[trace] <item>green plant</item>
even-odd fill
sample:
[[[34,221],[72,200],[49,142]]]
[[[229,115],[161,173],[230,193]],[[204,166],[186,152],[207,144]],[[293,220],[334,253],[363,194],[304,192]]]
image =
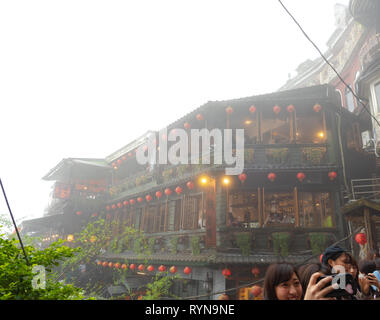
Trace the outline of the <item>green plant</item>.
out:
[[[308,164],[316,165],[321,164],[325,156],[326,152],[326,148],[324,147],[304,147],[302,151],[303,157],[303,161],[307,163]]]
[[[290,233],[286,232],[274,232],[276,233],[272,233],[273,247],[274,251],[276,255],[280,255],[286,258],[289,254],[290,240]]]
[[[236,233],[235,236],[235,240],[237,245],[240,249],[242,253],[242,255],[247,256],[250,254],[251,248],[251,234],[246,232],[242,233]]]
[[[171,296],[171,299],[175,297],[170,295],[170,289],[172,285],[174,280],[178,276],[172,276],[168,274],[168,272],[165,273],[167,274],[157,274],[155,277],[153,282],[147,284],[147,288],[145,293],[142,298],[144,300],[160,300],[160,298],[167,298]]]
[[[284,163],[287,161],[289,152],[287,148],[278,148],[274,149],[270,149],[266,151],[267,156],[268,160],[272,163],[278,163],[276,164]]]
[[[245,149],[244,152],[244,162],[250,164],[253,162],[254,156],[254,149]]]
[[[324,251],[326,247],[326,244],[328,240],[328,235],[325,233],[320,233],[314,232],[316,233],[310,233],[308,234],[309,236],[312,253],[314,255],[318,254]]]
[[[200,237],[198,236],[192,236],[191,239],[191,247],[192,255],[199,255],[200,253]]]
[[[170,250],[171,254],[177,254],[178,250],[178,245],[179,237],[177,236],[175,236],[170,239]]]

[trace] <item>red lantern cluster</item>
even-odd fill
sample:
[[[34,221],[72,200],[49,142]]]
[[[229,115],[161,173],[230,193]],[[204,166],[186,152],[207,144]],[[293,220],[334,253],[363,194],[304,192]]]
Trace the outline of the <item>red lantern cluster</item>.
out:
[[[107,267],[108,266],[108,262],[104,261],[102,264],[103,267]]]
[[[115,263],[114,267],[117,269],[120,268],[121,264],[120,266],[120,263]]]
[[[135,204],[135,200],[134,199],[130,199],[129,202],[131,205]]]
[[[222,270],[222,275],[227,278],[227,277],[231,276],[231,270],[227,268],[226,268]]]
[[[361,245],[365,245],[367,243],[367,239],[366,234],[362,233],[358,233],[357,235],[356,233],[355,240],[356,242]]]

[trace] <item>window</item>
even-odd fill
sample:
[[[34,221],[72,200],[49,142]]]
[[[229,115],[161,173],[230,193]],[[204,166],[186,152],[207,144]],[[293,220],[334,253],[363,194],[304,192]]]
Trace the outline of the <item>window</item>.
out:
[[[264,194],[264,226],[279,225],[294,225],[295,221],[295,205],[294,192],[272,192]]]
[[[380,81],[373,86],[373,99],[374,109],[376,113],[380,113]]]
[[[182,229],[185,230],[189,230],[201,228],[203,223],[202,218],[202,211],[203,213],[201,201],[202,199],[201,195],[197,195],[195,196],[188,196],[184,197],[183,202],[183,208]]]
[[[351,112],[353,112],[355,108],[354,99],[354,97],[351,91],[347,87],[345,90],[346,99],[347,109]]]
[[[291,139],[291,128],[290,123],[291,119],[286,109],[277,114],[274,113],[272,108],[267,108],[262,110],[261,133],[261,139],[262,143],[267,144],[279,144],[290,143]]]
[[[298,192],[299,210],[299,223],[301,227],[334,227],[334,223],[332,206],[330,194],[325,192]]]
[[[246,227],[259,227],[259,222],[258,201],[257,192],[237,192],[229,195],[228,204],[229,208],[227,216],[227,226]]]
[[[297,143],[321,143],[325,142],[326,138],[326,134],[323,122],[323,117],[322,112],[316,112],[304,114],[302,112],[298,112],[296,116],[297,117],[296,122],[296,139]]]

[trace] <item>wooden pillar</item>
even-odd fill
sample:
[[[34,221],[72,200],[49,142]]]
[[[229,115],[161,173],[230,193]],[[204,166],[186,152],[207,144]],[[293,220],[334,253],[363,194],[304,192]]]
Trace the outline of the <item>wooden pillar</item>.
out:
[[[365,207],[364,210],[364,221],[367,238],[367,248],[368,250],[372,250],[375,248],[374,243],[374,239],[372,231],[372,226],[370,213],[370,209],[367,207]]]
[[[300,223],[299,217],[299,213],[298,198],[298,192],[297,187],[294,187],[294,193],[295,209],[295,226],[298,227],[299,227]]]

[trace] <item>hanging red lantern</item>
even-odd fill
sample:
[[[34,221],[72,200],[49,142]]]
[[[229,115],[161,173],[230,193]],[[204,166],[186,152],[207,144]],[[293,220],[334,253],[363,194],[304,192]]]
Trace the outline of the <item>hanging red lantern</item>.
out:
[[[122,264],[121,267],[121,269],[126,270],[127,269],[127,265],[126,264]]]
[[[177,272],[177,267],[173,266],[171,268],[170,266],[169,272],[173,274]]]
[[[141,264],[138,266],[138,269],[139,271],[143,271],[145,267],[143,266],[145,265]]]
[[[356,233],[355,240],[356,242],[361,245],[365,245],[367,242],[366,234],[364,233],[358,233],[357,235]]]
[[[122,208],[123,205],[120,201],[117,205],[118,208]]]
[[[204,120],[204,118],[202,114],[197,114],[196,117],[196,119],[200,121]]]
[[[137,200],[137,201],[141,203],[142,201],[143,203],[143,198],[142,197],[138,197]]]
[[[187,122],[184,123],[184,128],[186,129],[190,129],[191,127],[191,125]]]
[[[107,267],[108,266],[108,262],[104,261],[102,264],[103,267]]]
[[[257,296],[261,295],[262,291],[262,288],[259,286],[255,285],[251,287],[250,292],[253,297],[259,297]]]
[[[277,105],[273,107],[273,112],[276,114],[280,113],[281,109],[281,107]]]
[[[102,261],[97,261],[97,265],[101,265],[102,263]]]
[[[81,211],[77,211],[76,214],[77,216],[78,214],[78,216],[82,214],[82,212]]]
[[[130,199],[129,202],[131,205],[135,204],[135,200],[134,199]]]
[[[189,274],[193,271],[192,270],[190,267],[185,267],[184,269],[184,273],[188,275]]]
[[[120,263],[115,263],[114,267],[117,269],[120,268]]]
[[[126,161],[127,160],[127,156],[125,155],[123,155],[122,158],[123,161]]]
[[[93,212],[92,217],[97,217],[98,215],[98,213],[94,213]]]
[[[112,209],[116,209],[116,205],[114,203],[111,207]]]
[[[294,105],[291,105],[287,106],[287,110],[290,114],[291,113],[295,111],[295,109]]]
[[[222,275],[227,278],[227,277],[231,276],[231,270],[227,268],[226,268],[222,270]]]
[[[260,269],[257,267],[255,267],[251,269],[251,273],[256,277],[260,274]]]
[[[121,158],[120,160],[119,158],[117,161],[117,164],[121,164],[122,162]]]
[[[132,270],[135,270],[136,269],[136,265],[134,264],[132,264],[128,267]]]
[[[175,191],[178,195],[182,193],[183,189],[182,188],[178,186],[179,187],[176,187]]]
[[[319,258],[320,263],[322,263],[323,255],[322,253]]]
[[[241,182],[244,183],[247,178],[247,175],[245,173],[241,173],[238,177]]]
[[[272,183],[276,178],[276,174],[271,172],[272,173],[269,173],[267,177],[268,177],[268,178]]]
[[[113,267],[113,263],[111,262],[109,262],[108,265],[108,267],[112,268]]]
[[[256,108],[253,104],[249,109],[250,114],[251,113],[255,113],[256,112]]]
[[[194,187],[194,183],[192,181],[188,181],[186,185],[187,185],[188,189],[192,190]]]
[[[164,191],[167,196],[171,195],[172,192],[170,188],[166,188],[165,191]]]
[[[106,206],[106,210],[109,211],[111,210],[111,208],[108,204],[108,206]]]
[[[232,114],[233,112],[233,108],[229,106],[229,107],[226,108],[226,113],[228,114]]]
[[[128,206],[129,204],[130,203],[126,200],[124,200],[123,203],[124,206]]]
[[[337,173],[334,171],[332,171],[328,173],[328,176],[331,181],[332,181],[337,177]]]
[[[301,182],[305,179],[306,175],[302,172],[298,172],[300,173],[297,173],[297,179]]]
[[[160,272],[165,272],[166,271],[166,267],[164,265],[160,265],[158,269]]]
[[[157,191],[155,194],[158,199],[160,199],[162,196],[162,192],[161,191]]]
[[[319,112],[322,108],[321,105],[317,104],[316,103],[313,107],[313,109],[315,112]]]
[[[154,271],[154,267],[151,265],[150,264],[147,268],[148,271],[150,272]]]
[[[151,195],[146,195],[146,197],[145,197],[148,202],[152,200],[152,199]]]

